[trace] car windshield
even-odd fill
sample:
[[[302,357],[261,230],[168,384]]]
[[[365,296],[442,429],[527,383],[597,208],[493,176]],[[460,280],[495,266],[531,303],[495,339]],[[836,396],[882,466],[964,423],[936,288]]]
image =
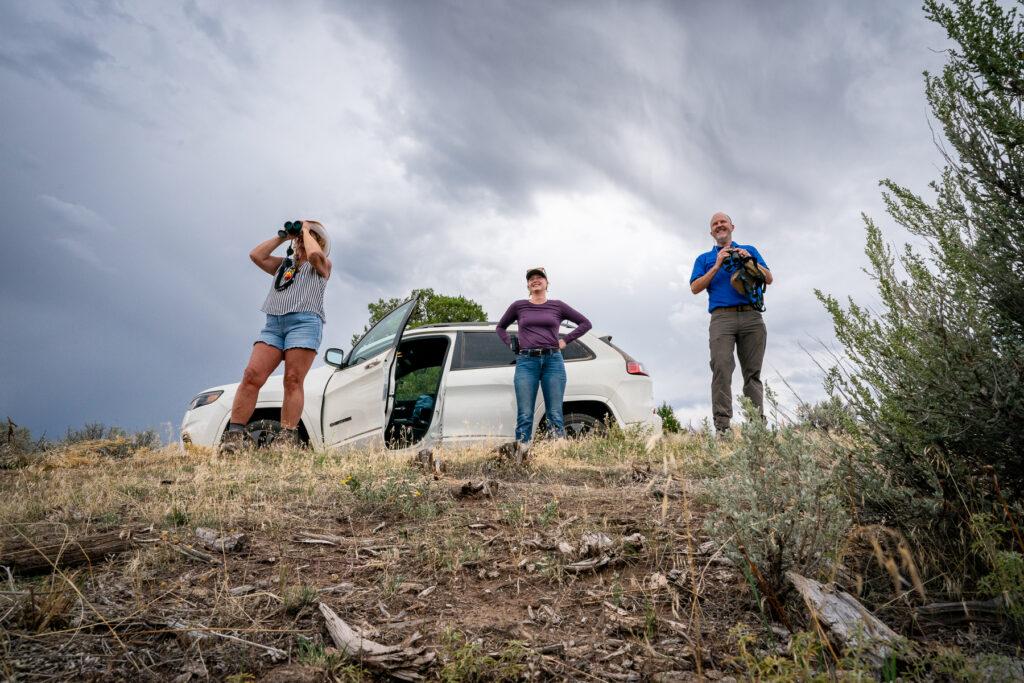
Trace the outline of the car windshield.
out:
[[[383,318],[372,328],[363,337],[352,350],[346,363],[349,366],[358,364],[385,351],[393,346],[397,335],[404,325],[407,315],[416,302],[414,298],[395,309]]]

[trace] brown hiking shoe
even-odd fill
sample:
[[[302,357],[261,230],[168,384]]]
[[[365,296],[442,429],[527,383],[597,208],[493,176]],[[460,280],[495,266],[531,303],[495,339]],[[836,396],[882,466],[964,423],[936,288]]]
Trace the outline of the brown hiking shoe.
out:
[[[298,428],[294,429],[282,428],[275,436],[271,446],[275,451],[289,451],[301,449],[305,446],[299,435]]]
[[[243,430],[235,430],[227,430],[222,437],[219,448],[219,453],[226,455],[234,455],[248,446],[250,440],[247,432]]]

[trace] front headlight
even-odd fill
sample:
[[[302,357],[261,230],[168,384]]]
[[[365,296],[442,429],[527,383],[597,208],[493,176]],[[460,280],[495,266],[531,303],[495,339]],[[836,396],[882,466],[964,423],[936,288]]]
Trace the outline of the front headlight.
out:
[[[193,410],[214,402],[223,394],[223,390],[218,390],[209,392],[202,393],[194,397],[189,404],[188,410]]]

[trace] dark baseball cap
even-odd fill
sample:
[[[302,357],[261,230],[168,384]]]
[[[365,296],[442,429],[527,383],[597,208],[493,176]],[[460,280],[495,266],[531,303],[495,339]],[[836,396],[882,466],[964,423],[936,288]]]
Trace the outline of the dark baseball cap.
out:
[[[541,276],[547,279],[546,271],[544,267],[538,267],[529,268],[526,273],[526,279],[529,280],[531,276],[536,274]]]

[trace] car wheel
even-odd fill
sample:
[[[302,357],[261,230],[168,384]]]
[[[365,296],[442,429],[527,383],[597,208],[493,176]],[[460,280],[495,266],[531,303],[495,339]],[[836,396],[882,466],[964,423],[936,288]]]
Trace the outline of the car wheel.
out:
[[[282,427],[281,423],[277,420],[269,419],[260,419],[248,423],[246,429],[252,442],[254,448],[262,448],[270,445],[281,431]]]
[[[605,426],[602,421],[591,415],[582,413],[569,413],[564,416],[563,420],[567,438],[581,438],[587,435],[604,433]]]

